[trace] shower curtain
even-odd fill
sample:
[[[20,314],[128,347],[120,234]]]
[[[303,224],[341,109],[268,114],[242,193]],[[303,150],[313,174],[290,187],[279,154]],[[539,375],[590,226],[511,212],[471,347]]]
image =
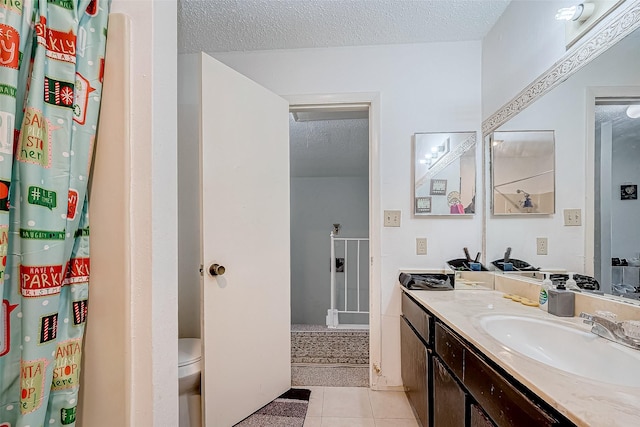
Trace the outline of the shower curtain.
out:
[[[101,97],[107,22],[110,0],[0,0],[0,300],[0,427],[75,426],[84,328],[87,316],[90,261],[87,189]]]

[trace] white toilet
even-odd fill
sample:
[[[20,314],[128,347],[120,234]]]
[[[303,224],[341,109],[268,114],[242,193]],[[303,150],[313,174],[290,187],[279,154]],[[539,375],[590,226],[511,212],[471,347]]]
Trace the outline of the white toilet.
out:
[[[179,338],[179,366],[178,370],[179,378],[179,427],[201,427],[201,398],[200,394],[201,374],[201,340],[196,338]]]

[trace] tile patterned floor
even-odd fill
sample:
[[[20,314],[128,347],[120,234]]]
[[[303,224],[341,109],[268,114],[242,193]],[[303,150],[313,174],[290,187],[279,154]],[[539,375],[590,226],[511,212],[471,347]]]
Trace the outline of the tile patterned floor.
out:
[[[311,395],[304,427],[419,427],[404,393],[392,391],[375,391],[367,388],[353,387],[316,387],[310,386],[305,388],[311,389]]]

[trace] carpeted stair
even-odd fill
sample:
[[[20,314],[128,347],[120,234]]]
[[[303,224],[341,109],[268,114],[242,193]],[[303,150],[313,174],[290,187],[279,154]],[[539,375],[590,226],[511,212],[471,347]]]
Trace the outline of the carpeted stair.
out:
[[[324,386],[369,387],[369,331],[360,329],[330,329],[324,326],[310,325],[292,325],[291,339],[292,363],[292,386]]]

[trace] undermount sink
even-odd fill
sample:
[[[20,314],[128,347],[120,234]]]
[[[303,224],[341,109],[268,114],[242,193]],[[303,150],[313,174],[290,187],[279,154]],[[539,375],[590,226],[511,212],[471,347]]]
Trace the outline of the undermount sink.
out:
[[[524,316],[504,315],[497,314],[480,317],[480,327],[507,348],[511,350],[550,366],[576,375],[607,383],[625,386],[640,387],[640,352],[606,340],[588,331],[583,331],[567,323]]]

